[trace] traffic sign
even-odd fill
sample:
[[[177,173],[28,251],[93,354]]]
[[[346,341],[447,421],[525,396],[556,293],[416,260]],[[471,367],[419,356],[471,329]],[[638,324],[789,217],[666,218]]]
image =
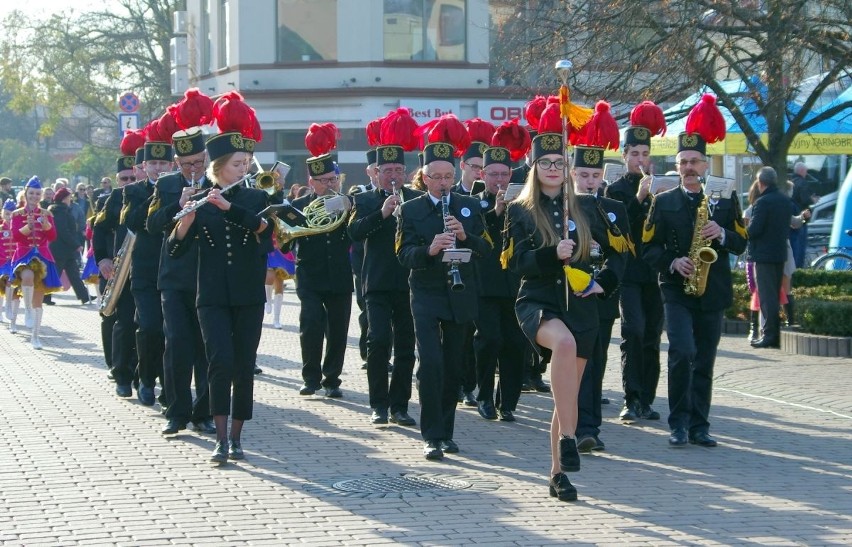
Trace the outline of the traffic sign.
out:
[[[129,113],[134,113],[139,110],[140,102],[139,97],[135,93],[131,92],[124,92],[119,98],[118,104],[119,108],[122,112]]]
[[[118,113],[118,121],[119,137],[123,137],[126,131],[134,131],[139,129],[139,113]]]

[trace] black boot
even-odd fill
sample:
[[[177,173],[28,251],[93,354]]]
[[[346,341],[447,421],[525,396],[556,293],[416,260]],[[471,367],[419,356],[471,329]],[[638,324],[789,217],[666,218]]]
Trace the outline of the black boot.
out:
[[[787,297],[788,303],[784,305],[784,307],[786,318],[786,326],[791,326],[796,324],[794,313],[794,300],[792,294],[788,294]]]
[[[750,324],[749,341],[751,342],[757,340],[761,337],[759,326],[759,312],[755,311],[750,311]]]

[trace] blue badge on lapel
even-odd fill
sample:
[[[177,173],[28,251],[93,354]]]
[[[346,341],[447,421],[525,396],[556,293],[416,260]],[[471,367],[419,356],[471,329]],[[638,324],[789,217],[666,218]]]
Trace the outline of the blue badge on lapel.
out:
[[[569,231],[573,232],[576,228],[576,223],[575,225],[574,221],[569,219],[568,222],[568,227]]]
[[[611,222],[615,222],[617,218],[616,214],[612,212],[608,212],[607,215],[607,216]]]
[[[460,212],[462,216],[466,218],[470,216],[471,214],[471,212],[469,208],[465,207],[463,207]]]

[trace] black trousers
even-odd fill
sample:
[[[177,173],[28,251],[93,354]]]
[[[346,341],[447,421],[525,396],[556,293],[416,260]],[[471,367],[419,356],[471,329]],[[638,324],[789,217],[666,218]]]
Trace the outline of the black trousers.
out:
[[[495,373],[499,361],[499,402],[501,410],[514,411],[520,396],[523,377],[525,337],[519,326],[514,306],[515,302],[514,298],[481,297],[479,301],[479,313],[473,342],[475,354],[476,377],[479,388],[477,396],[478,401],[494,401]]]
[[[163,387],[166,393],[167,405],[166,417],[184,422],[190,421],[197,422],[210,417],[208,374],[208,366],[201,334],[196,306],[196,295],[194,291],[165,290],[161,292],[165,346],[163,364]],[[194,375],[196,397],[193,402],[191,386]]]
[[[599,325],[597,343],[592,355],[586,364],[578,395],[578,422],[575,435],[578,437],[599,435],[602,421],[601,403],[602,393],[602,385],[607,363],[607,356],[615,318],[602,316]]]
[[[360,331],[359,340],[359,353],[362,361],[366,362],[368,359],[368,332],[369,328],[368,315],[365,297],[363,293],[363,288],[361,282],[361,274],[355,274],[354,277],[356,303],[359,309],[358,322]]]
[[[150,387],[154,386],[158,377],[162,383],[163,370],[163,358],[164,348],[162,307],[160,293],[154,288],[148,289],[131,289],[136,306],[136,322],[138,326],[136,333],[136,340],[138,359],[138,375],[142,385]]]
[[[135,332],[137,327],[134,319],[135,315],[135,303],[129,286],[125,285],[118,299],[115,312],[113,316],[113,325],[111,334],[112,340],[112,368],[115,381],[118,385],[130,385],[133,381],[136,374],[138,355],[137,357]],[[109,322],[109,317],[103,319]]]
[[[632,283],[622,284],[620,289],[621,327],[621,356],[622,382],[625,395],[625,401],[629,403],[637,401],[650,406],[655,399],[660,373],[660,341],[663,324],[663,307],[660,289],[656,282],[636,284]]]
[[[208,377],[209,389],[210,413],[214,416],[232,415],[234,420],[248,420],[252,419],[254,370],[261,333],[264,310],[264,304],[248,306],[218,307],[199,307],[197,312],[209,367]]]
[[[458,400],[459,374],[466,331],[470,328],[469,324],[456,322],[442,317],[425,297],[421,303],[412,295],[411,302],[419,361],[416,377],[418,381],[418,391],[421,408],[420,426],[422,438],[428,441],[448,440],[453,438],[455,413]]]
[[[78,258],[71,256],[64,260],[55,262],[56,271],[60,277],[64,270],[68,279],[78,299],[84,302],[88,302],[90,297],[88,290],[85,285],[80,276],[80,271],[78,265]]]
[[[105,361],[106,366],[111,371],[113,367],[112,354],[112,334],[113,328],[116,322],[117,314],[107,317],[101,315],[101,338]],[[101,293],[102,294],[106,285],[106,281],[103,277],[99,275],[98,280]]]
[[[388,409],[392,412],[401,411],[407,412],[412,390],[411,388],[415,357],[414,324],[410,306],[409,293],[405,291],[374,292],[365,295],[369,327],[367,342],[367,366],[370,407],[374,409]],[[394,365],[390,380],[388,382],[387,361],[393,345]]]
[[[463,341],[463,347],[461,351],[461,365],[458,373],[459,377],[459,384],[464,392],[471,392],[475,390],[477,386],[477,382],[476,359],[473,341],[475,330],[474,323],[466,323]]]
[[[783,274],[784,263],[755,263],[755,275],[760,306],[760,310],[765,320],[762,333],[765,340],[774,343],[780,343],[780,303],[779,299]]]
[[[669,341],[668,360],[668,392],[670,413],[668,422],[671,429],[681,428],[688,429],[691,435],[709,431],[709,412],[711,403],[713,372],[718,343],[720,339],[723,311],[706,311],[689,308],[677,303],[665,303],[667,333]]]
[[[351,311],[352,293],[335,293],[324,291],[315,291],[298,288],[297,293],[301,302],[300,319],[300,341],[303,365],[302,375],[305,385],[316,388],[320,387],[333,388],[339,387],[346,347],[349,321]],[[324,338],[326,343],[325,354],[323,358],[323,344]]]

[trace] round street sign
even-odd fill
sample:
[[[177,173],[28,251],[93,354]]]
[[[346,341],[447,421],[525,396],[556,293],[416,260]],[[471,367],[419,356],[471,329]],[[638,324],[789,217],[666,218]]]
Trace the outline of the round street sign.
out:
[[[119,98],[118,104],[119,108],[122,112],[129,113],[133,113],[138,111],[140,104],[139,98],[135,93],[131,92],[124,92]]]

